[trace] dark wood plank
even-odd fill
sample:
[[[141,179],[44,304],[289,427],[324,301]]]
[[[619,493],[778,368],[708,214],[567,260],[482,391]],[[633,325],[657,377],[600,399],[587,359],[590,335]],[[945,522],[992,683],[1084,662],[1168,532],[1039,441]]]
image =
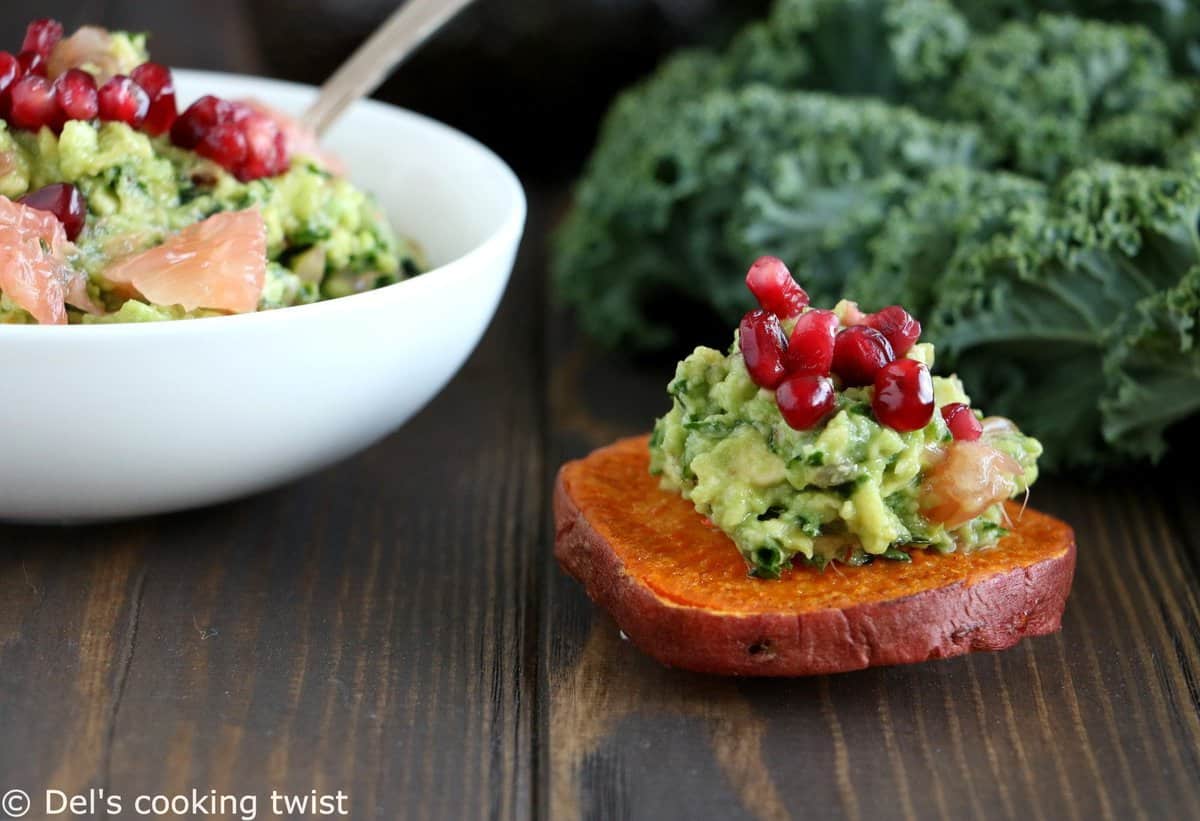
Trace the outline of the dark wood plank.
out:
[[[532,801],[536,696],[535,629],[543,473],[540,363],[542,282],[537,243],[528,244],[508,297],[477,354],[447,390],[400,434],[344,465],[278,491],[222,507],[124,524],[72,529],[0,527],[0,787],[78,791],[97,786],[122,795],[212,789],[233,794],[345,790],[356,818],[524,817]],[[174,65],[253,71],[259,64],[239,3],[63,2],[38,10],[62,17],[70,27],[86,21],[155,31],[155,55]],[[0,37],[19,42],[22,24],[6,14]]]
[[[1060,635],[1027,641],[1010,652],[795,681],[730,681],[663,669],[620,640],[615,625],[591,606],[577,586],[552,567],[548,572],[547,643],[548,807],[553,817],[687,818],[720,813],[723,817],[962,818],[1059,819],[1193,817],[1200,802],[1200,719],[1197,680],[1200,671],[1194,510],[1182,518],[1178,509],[1197,496],[1195,480],[1173,488],[1180,505],[1167,503],[1166,483],[1148,472],[1093,487],[1059,478],[1038,483],[1033,502],[1076,526],[1080,550],[1075,586]],[[573,457],[616,437],[644,431],[669,405],[665,390],[671,363],[633,364],[576,341],[568,319],[551,324],[549,350],[562,352],[551,372],[552,461]]]

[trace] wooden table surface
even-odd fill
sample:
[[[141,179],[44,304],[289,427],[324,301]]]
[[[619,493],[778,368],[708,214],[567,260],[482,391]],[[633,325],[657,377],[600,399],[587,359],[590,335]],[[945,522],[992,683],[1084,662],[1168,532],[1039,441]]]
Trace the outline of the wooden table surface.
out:
[[[89,528],[0,527],[0,790],[103,790],[126,797],[214,790],[235,796],[344,791],[353,818],[965,818],[1059,819],[1200,817],[1200,614],[1197,604],[1200,515],[1196,481],[1137,472],[1096,487],[1059,478],[1038,483],[1035,504],[1075,525],[1080,564],[1060,635],[1026,641],[1010,652],[803,680],[725,680],[663,669],[620,640],[617,630],[553,564],[549,490],[557,465],[617,436],[642,431],[666,408],[663,365],[632,365],[588,347],[550,305],[542,238],[563,204],[562,196],[534,193],[528,235],[506,300],[478,351],[446,391],[404,429],[352,460],[274,492],[207,510]],[[229,50],[230,68],[253,67],[253,54]]]

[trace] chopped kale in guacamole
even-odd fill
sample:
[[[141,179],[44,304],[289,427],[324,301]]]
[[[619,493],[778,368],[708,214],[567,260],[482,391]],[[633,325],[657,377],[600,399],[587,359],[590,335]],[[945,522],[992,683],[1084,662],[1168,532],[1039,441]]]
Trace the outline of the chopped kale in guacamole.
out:
[[[982,420],[972,411],[973,441],[957,441],[941,410],[971,403],[957,376],[933,377],[929,422],[914,430],[901,431],[880,422],[873,409],[875,386],[847,387],[836,374],[800,378],[836,380],[835,402],[818,425],[796,430],[781,413],[777,391],[755,383],[737,336],[728,354],[701,346],[679,364],[667,391],[673,399],[670,411],[657,421],[651,441],[651,472],[661,477],[662,486],[689,499],[701,513],[732,538],[756,577],[775,578],[787,568],[803,564],[823,569],[831,560],[857,566],[878,558],[905,561],[914,547],[948,552],[993,545],[1006,533],[1005,499],[1024,492],[1035,481],[1041,446],[1006,420]],[[929,368],[935,358],[932,344],[916,342],[902,357]],[[836,311],[843,334],[845,321],[861,317],[852,303],[841,303]],[[791,331],[796,319],[783,321],[783,331]]]

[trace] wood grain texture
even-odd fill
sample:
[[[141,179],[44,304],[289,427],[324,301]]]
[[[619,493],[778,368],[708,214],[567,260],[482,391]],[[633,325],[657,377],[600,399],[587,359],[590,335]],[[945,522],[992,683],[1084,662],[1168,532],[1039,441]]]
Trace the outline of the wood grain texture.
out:
[[[536,356],[506,362],[527,335],[511,302],[457,382],[400,434],[346,464],[273,493],[218,508],[109,527],[74,529],[0,527],[0,781],[32,790],[100,787],[127,795],[192,788],[264,795],[269,789],[350,793],[356,818],[390,818],[402,806],[410,818],[523,817],[533,800],[534,621],[537,617],[534,577],[542,507]]]
[[[524,818],[536,804],[537,670],[544,422],[541,367],[542,263],[533,243],[523,253],[511,290],[477,352],[447,390],[398,434],[346,463],[271,493],[221,507],[115,525],[69,529],[0,527],[0,788],[79,790],[98,787],[127,796],[207,790],[264,797],[273,789],[294,793],[346,791],[354,818]],[[71,24],[87,19],[156,26],[155,53],[177,63],[252,71],[257,60],[222,30],[237,23],[224,1],[192,11],[113,4],[93,13],[50,7]],[[0,33],[19,42],[20,30]]]

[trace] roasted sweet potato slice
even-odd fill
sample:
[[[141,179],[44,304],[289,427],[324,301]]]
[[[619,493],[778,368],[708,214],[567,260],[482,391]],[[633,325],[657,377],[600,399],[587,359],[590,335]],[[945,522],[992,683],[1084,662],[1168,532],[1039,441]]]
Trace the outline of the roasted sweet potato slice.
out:
[[[1025,637],[1057,631],[1073,577],[1076,550],[1073,531],[1065,523],[1030,509],[1009,506],[1016,529],[996,548],[963,555],[914,550],[911,563],[879,560],[863,567],[831,566],[823,572],[808,568],[790,571],[778,582],[749,578],[746,565],[728,536],[709,526],[686,499],[659,489],[655,478],[648,474],[648,439],[641,437],[621,441],[562,467],[555,489],[556,557],[565,571],[583,583],[590,598],[612,614],[620,628],[636,646],[667,665],[697,671],[733,675],[794,676],[829,673],[955,656],[973,651],[1006,649]]]

